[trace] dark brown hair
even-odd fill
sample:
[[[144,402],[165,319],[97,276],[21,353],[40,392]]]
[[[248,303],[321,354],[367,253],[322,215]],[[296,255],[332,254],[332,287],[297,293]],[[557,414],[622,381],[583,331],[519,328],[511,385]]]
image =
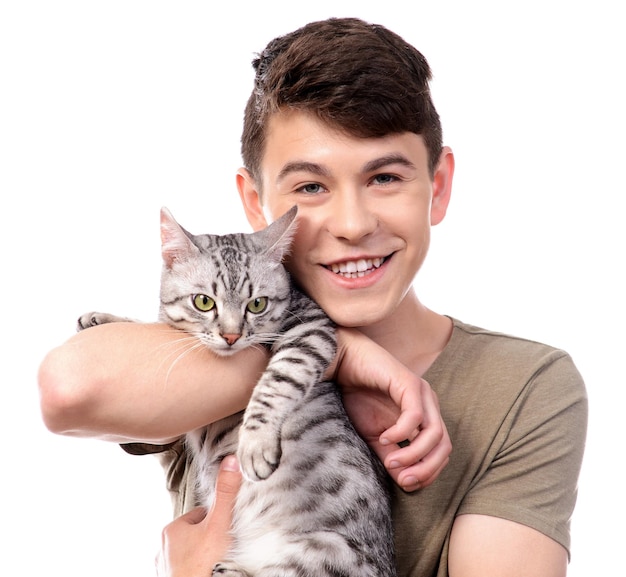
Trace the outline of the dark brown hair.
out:
[[[303,110],[314,114],[326,122],[356,137],[382,137],[393,133],[412,132],[423,136],[428,153],[431,177],[436,167],[442,147],[442,132],[439,118],[431,98],[429,86],[432,71],[423,55],[399,36],[382,26],[351,18],[331,19],[311,23],[291,33],[274,39],[252,63],[256,73],[254,88],[246,106],[241,144],[243,163],[257,181],[264,152],[266,124],[271,115],[283,109]]]

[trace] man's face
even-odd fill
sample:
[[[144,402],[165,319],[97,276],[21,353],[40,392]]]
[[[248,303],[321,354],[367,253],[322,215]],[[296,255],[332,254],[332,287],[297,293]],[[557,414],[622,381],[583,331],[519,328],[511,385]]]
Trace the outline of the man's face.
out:
[[[320,304],[334,321],[343,326],[367,326],[389,318],[407,294],[427,252],[430,237],[431,215],[437,223],[445,213],[432,214],[433,183],[428,171],[427,152],[421,137],[410,132],[379,138],[355,138],[338,131],[311,115],[301,112],[274,114],[269,123],[262,172],[263,207],[268,219],[275,220],[295,204],[299,206],[297,231],[287,266],[306,292]]]

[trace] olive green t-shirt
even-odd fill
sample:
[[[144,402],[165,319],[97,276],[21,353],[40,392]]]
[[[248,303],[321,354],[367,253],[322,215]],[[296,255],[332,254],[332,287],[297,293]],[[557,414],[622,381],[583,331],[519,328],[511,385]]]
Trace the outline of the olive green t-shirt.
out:
[[[441,409],[453,446],[450,462],[430,487],[409,494],[395,488],[393,498],[393,510],[397,556],[400,577],[442,577],[448,575],[447,560],[450,532],[456,516],[470,513],[499,517],[520,523],[542,532],[570,551],[570,520],[576,500],[578,478],[585,442],[587,419],[587,401],[584,383],[570,357],[563,351],[535,342],[488,331],[455,320],[450,342],[424,376],[438,395]],[[175,516],[194,507],[192,477],[189,463],[180,442],[166,447],[126,446],[127,451],[138,453],[159,452],[167,477],[167,485],[173,499]]]

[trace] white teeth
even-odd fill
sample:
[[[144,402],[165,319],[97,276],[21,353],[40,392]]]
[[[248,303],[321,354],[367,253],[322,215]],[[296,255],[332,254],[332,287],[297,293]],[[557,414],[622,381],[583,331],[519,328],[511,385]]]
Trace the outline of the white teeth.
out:
[[[368,265],[367,261],[363,259],[359,259],[356,264],[358,273],[359,272],[363,272],[365,271],[372,266],[372,261],[370,260]]]
[[[355,278],[364,276],[367,274],[380,267],[384,260],[384,258],[376,258],[372,259],[360,259],[356,261],[348,261],[340,263],[334,263],[328,267],[336,274],[340,274],[349,278]]]

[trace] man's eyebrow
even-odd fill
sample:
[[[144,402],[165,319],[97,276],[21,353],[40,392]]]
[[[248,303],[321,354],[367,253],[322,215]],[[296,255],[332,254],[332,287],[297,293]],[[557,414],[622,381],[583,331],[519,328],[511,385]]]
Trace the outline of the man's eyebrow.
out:
[[[290,174],[297,172],[305,172],[321,176],[328,177],[330,174],[328,170],[322,166],[316,163],[305,161],[294,161],[288,163],[282,168],[277,177],[277,182],[279,182]]]
[[[407,167],[408,168],[415,168],[415,164],[412,162],[405,156],[399,153],[393,153],[367,162],[363,167],[362,171],[365,173],[373,172],[394,164],[399,164]]]
[[[284,165],[277,177],[277,183],[293,173],[300,172],[304,172],[324,177],[329,177],[330,173],[327,168],[317,163],[306,161],[292,161]],[[415,165],[405,156],[399,153],[392,153],[370,161],[365,164],[362,169],[362,173],[368,173],[376,171],[393,164],[399,164],[411,168],[415,168]]]

